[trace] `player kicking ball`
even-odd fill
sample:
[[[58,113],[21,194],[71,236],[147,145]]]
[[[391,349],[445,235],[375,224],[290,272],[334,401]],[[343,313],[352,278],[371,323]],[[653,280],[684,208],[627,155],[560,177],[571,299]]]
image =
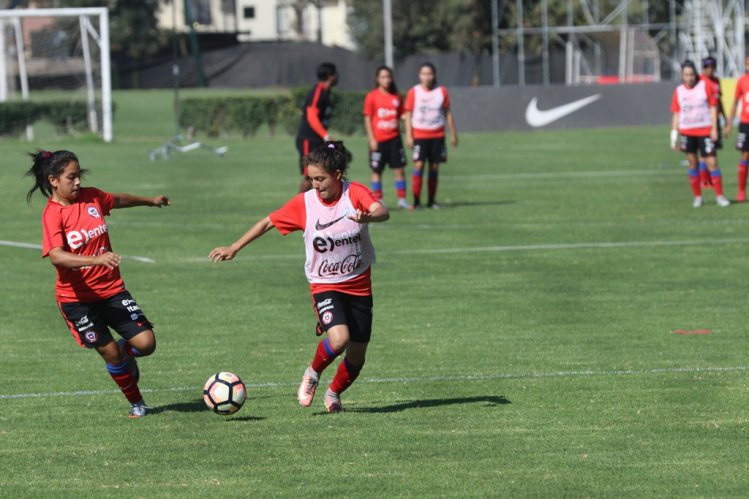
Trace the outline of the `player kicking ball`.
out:
[[[364,364],[367,348],[371,335],[373,300],[371,282],[371,266],[376,259],[368,228],[369,223],[389,220],[389,211],[364,185],[346,180],[345,175],[352,156],[341,142],[329,142],[310,152],[304,161],[313,189],[296,195],[282,207],[259,221],[232,245],[213,249],[208,256],[214,262],[232,260],[240,250],[275,227],[283,235],[296,231],[303,231],[306,255],[305,270],[309,283],[318,324],[316,331],[319,336],[327,332],[327,337],[318,344],[311,365],[305,370],[298,392],[299,403],[306,408],[311,405],[323,371],[341,354],[345,354],[330,385],[324,395],[324,403],[328,412],[337,413],[342,411],[340,396],[357,378]]]
[[[716,204],[721,207],[727,207],[731,203],[723,196],[722,179],[716,156],[716,144],[718,140],[718,116],[717,99],[714,85],[697,78],[697,71],[694,63],[687,59],[681,66],[682,83],[674,90],[671,106],[671,110],[673,114],[670,141],[672,149],[686,152],[688,163],[688,174],[694,197],[692,206],[699,209],[703,203],[698,166],[698,155],[705,159],[716,196]]]
[[[49,200],[42,214],[42,257],[48,257],[57,270],[56,297],[61,313],[76,341],[82,347],[96,350],[104,360],[107,370],[131,405],[129,418],[138,418],[146,415],[147,408],[138,386],[139,372],[135,358],[149,355],[155,351],[156,343],[152,325],[125,287],[119,271],[120,256],[112,251],[105,218],[114,209],[138,206],[167,207],[171,202],[164,195],[148,198],[119,193],[112,194],[90,187],[81,187],[81,179],[85,173],[74,153],[62,150],[53,152],[43,150],[31,155],[34,163],[26,175],[35,178],[34,186],[27,193],[27,203],[37,189]],[[122,339],[115,341],[108,328],[115,329]]]

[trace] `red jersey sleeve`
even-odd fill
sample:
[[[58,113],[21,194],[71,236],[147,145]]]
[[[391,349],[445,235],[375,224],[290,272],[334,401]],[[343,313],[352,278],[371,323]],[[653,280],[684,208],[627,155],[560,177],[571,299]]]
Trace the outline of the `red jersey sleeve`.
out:
[[[373,110],[374,105],[373,92],[369,92],[365,98],[363,109],[363,116],[373,116],[374,113]]]
[[[316,134],[323,138],[328,134],[319,117],[318,103],[323,87],[321,84],[317,84],[314,91],[312,101],[306,109],[306,117],[309,125]]]
[[[746,90],[743,84],[745,80],[743,79],[745,78],[740,78],[736,86],[735,90],[735,94],[734,96],[736,100],[741,100]]]
[[[673,113],[680,112],[680,108],[678,100],[678,91],[674,90],[671,103],[671,112]]]
[[[713,107],[717,106],[716,87],[711,81],[710,83],[706,83],[705,88],[709,106]]]
[[[306,226],[306,211],[304,197],[304,193],[300,193],[292,198],[283,206],[269,215],[270,220],[280,233],[284,235],[297,230],[304,230]]]
[[[62,221],[59,211],[49,207],[43,211],[42,220],[42,258],[47,257],[52,249],[59,247],[65,247],[65,239]]]
[[[414,97],[415,99],[413,87],[408,92],[406,98],[404,106],[404,110],[405,112],[409,112],[413,111],[414,107]]]
[[[448,92],[446,88],[447,87],[442,86],[441,88],[444,100],[443,104],[443,108],[446,110],[450,110],[450,101]]]
[[[114,195],[110,193],[102,191],[98,189],[94,188],[89,188],[98,200],[103,211],[102,216],[110,216],[111,211],[114,207],[115,201]]]
[[[356,182],[352,182],[349,187],[349,198],[351,201],[354,208],[361,210],[368,213],[370,208],[374,203],[380,202],[371,191],[364,185]]]

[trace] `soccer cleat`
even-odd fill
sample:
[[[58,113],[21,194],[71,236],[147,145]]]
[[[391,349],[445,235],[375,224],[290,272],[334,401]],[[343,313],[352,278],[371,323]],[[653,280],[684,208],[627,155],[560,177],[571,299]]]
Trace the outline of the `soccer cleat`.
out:
[[[298,400],[300,404],[305,407],[309,407],[313,400],[316,389],[319,383],[319,376],[310,366],[305,370],[298,392]]]
[[[124,348],[124,344],[126,343],[126,339],[118,339],[117,343],[122,356],[128,361],[128,366],[132,376],[135,378],[138,383],[140,374],[138,364],[136,358],[127,353]]]
[[[723,196],[721,195],[716,197],[716,204],[720,207],[727,207],[730,205],[730,201]]]
[[[328,413],[339,413],[343,412],[343,410],[339,394],[336,393],[327,388],[324,398],[324,402]]]
[[[405,209],[410,210],[414,208],[410,205],[409,205],[405,198],[400,198],[397,203],[397,207],[401,209]]]
[[[427,207],[433,209],[440,209],[440,205],[435,202],[431,202],[429,203],[428,203]]]
[[[737,196],[736,201],[742,203],[746,201],[746,192],[744,191],[739,191]]]
[[[695,196],[693,202],[692,206],[695,208],[698,208],[702,206],[703,202],[703,200],[701,196]]]
[[[148,407],[146,406],[145,402],[141,401],[141,402],[131,404],[131,409],[128,415],[129,418],[133,419],[142,417],[146,415]]]

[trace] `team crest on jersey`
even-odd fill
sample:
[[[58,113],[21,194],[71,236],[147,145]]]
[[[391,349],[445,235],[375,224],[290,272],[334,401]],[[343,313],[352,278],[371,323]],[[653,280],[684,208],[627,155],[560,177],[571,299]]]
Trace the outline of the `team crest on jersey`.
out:
[[[89,331],[84,334],[85,340],[89,343],[95,343],[98,339],[98,334],[94,331]]]
[[[99,212],[95,206],[90,206],[87,208],[87,212],[91,217],[96,218],[101,218]]]
[[[398,108],[400,104],[400,103],[399,99],[393,99],[392,104],[394,108]]]
[[[323,314],[321,318],[323,323],[327,325],[331,323],[333,319],[333,315],[332,312],[328,311]]]

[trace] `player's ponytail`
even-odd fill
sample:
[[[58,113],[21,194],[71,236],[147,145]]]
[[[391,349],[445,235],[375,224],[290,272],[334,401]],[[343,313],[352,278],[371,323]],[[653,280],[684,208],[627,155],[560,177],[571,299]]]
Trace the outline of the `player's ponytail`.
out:
[[[321,167],[329,174],[334,175],[336,171],[341,171],[341,180],[345,180],[345,174],[352,157],[351,153],[345,148],[342,141],[327,141],[324,145],[312,150],[305,159],[305,166],[312,165]]]
[[[78,162],[77,156],[72,152],[63,150],[52,152],[48,151],[38,150],[37,152],[29,154],[33,161],[32,167],[28,170],[24,176],[34,177],[35,181],[33,186],[28,192],[26,198],[29,204],[34,191],[39,190],[47,199],[51,196],[53,191],[51,183],[49,181],[49,177],[59,177],[68,164],[72,161]],[[86,170],[81,170],[81,175],[85,174]]]

